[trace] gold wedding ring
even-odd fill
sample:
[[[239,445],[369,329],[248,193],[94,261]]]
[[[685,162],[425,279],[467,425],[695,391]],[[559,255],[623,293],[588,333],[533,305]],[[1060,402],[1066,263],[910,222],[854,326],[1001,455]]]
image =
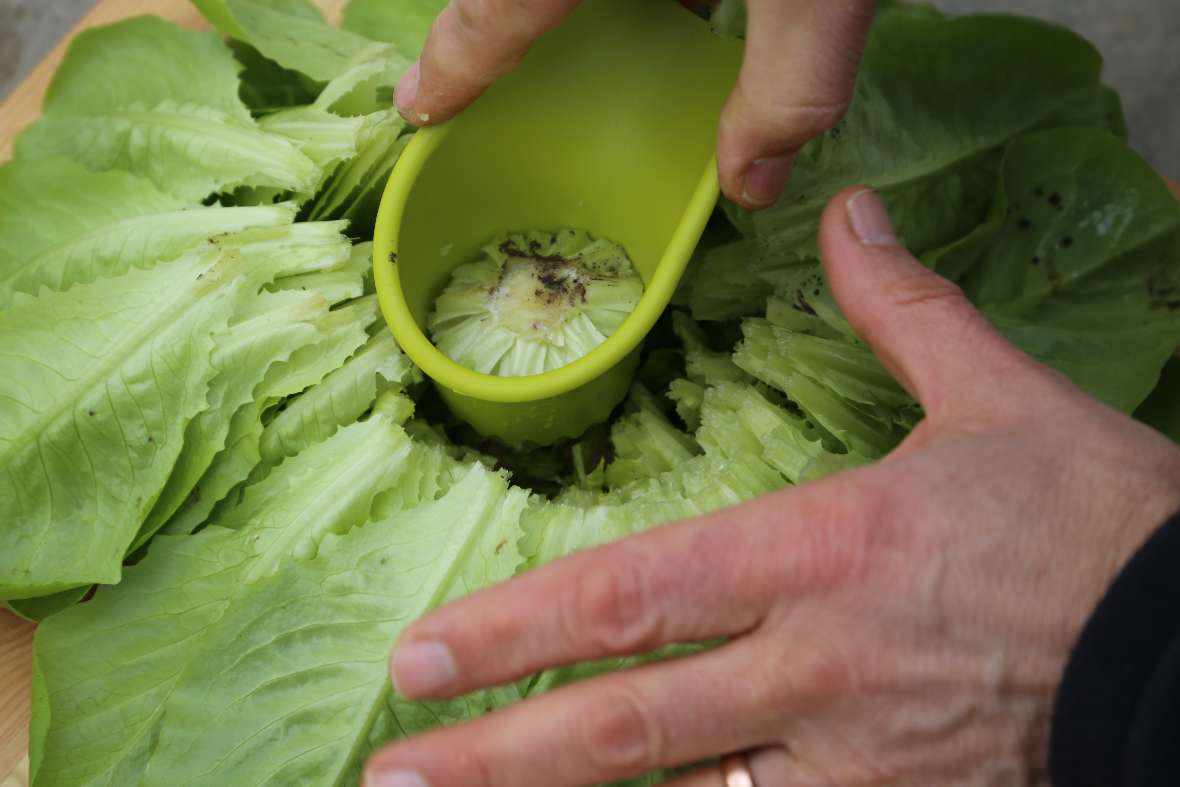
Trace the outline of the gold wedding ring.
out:
[[[724,787],[756,787],[755,782],[747,758],[744,754],[739,753],[726,756],[720,762]]]

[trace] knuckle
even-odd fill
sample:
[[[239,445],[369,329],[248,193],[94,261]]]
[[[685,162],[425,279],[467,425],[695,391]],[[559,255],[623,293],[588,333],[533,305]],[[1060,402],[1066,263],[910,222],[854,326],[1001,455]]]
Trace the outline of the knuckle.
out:
[[[454,4],[454,20],[457,30],[467,35],[476,37],[487,32],[503,14],[503,0],[456,0]]]
[[[805,660],[801,668],[800,679],[814,695],[829,697],[844,697],[854,693],[858,682],[855,671],[848,660],[830,651],[818,651]]]
[[[778,140],[790,148],[795,148],[835,126],[845,115],[849,107],[849,99],[841,94],[814,96],[804,100],[782,95],[766,87],[748,85],[739,82],[737,89],[741,94],[743,110],[735,121],[752,129],[757,135]]]
[[[454,0],[454,17],[452,21],[457,33],[487,49],[489,36],[508,44],[510,49],[515,50],[553,25],[572,8],[573,3],[568,0],[475,0]]]
[[[840,655],[838,650],[828,647],[820,646],[807,649],[792,666],[788,677],[779,679],[771,683],[771,699],[787,723],[811,709],[831,706],[856,697],[862,693],[862,678],[859,668],[850,660]]]
[[[897,307],[924,307],[928,306],[940,309],[945,308],[959,310],[970,306],[962,290],[950,281],[923,268],[922,270],[887,279],[883,286],[884,294],[890,303]]]
[[[652,601],[649,580],[650,573],[636,550],[621,545],[604,553],[602,562],[590,565],[578,578],[573,595],[573,608],[566,617],[568,623],[578,629],[571,634],[578,639],[588,638],[603,651],[609,653],[628,653],[657,644],[659,631],[658,613]]]
[[[648,705],[637,692],[627,687],[619,687],[601,693],[580,720],[582,742],[592,765],[600,774],[623,775],[649,770],[659,763],[660,738],[657,726]]]
[[[837,125],[849,110],[849,102],[846,98],[827,101],[816,101],[796,104],[782,109],[784,119],[790,122],[793,127],[798,129],[809,138],[819,135]]]
[[[497,775],[499,771],[491,766],[489,756],[476,749],[469,749],[458,754],[459,769],[464,775],[464,784],[473,787],[510,787],[510,785]]]
[[[799,514],[809,525],[791,547],[800,557],[800,581],[804,588],[818,591],[838,586],[859,576],[873,563],[873,555],[886,531],[883,526],[887,521],[887,503],[875,485],[868,483],[845,483],[838,495],[816,495],[800,502]]]

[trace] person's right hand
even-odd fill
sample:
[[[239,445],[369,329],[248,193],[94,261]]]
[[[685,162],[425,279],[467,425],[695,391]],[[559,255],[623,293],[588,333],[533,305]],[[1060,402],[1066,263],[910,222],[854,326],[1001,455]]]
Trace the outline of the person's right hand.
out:
[[[438,700],[521,679],[550,668],[645,652],[667,644],[725,640],[718,647],[577,682],[468,722],[389,744],[367,765],[365,787],[570,787],[602,783],[735,752],[746,752],[754,782],[765,787],[927,787],[931,785],[1048,785],[1050,715],[1067,660],[1087,619],[1124,563],[1180,505],[1180,449],[1161,434],[1107,407],[1008,343],[955,285],[923,266],[901,246],[877,193],[853,187],[832,199],[821,223],[820,244],[827,281],[851,327],[922,406],[925,418],[891,454],[874,464],[789,488],[681,524],[671,524],[552,563],[440,608],[403,631],[392,659],[392,677],[402,697]],[[666,787],[722,787],[720,769],[706,766]]]
[[[729,199],[751,210],[774,204],[786,184],[794,156],[802,145],[838,122],[848,107],[875,0],[748,0],[747,48],[742,70],[721,117],[718,144],[718,163],[722,191]],[[536,38],[554,26],[577,5],[578,0],[451,0],[435,21],[420,59],[403,77],[396,90],[397,109],[413,125],[435,124],[451,118],[478,97],[492,82],[512,69]]]

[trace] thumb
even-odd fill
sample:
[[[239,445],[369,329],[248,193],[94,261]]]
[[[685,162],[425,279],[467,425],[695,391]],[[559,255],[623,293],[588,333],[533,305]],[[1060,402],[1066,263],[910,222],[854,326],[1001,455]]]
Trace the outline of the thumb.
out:
[[[808,141],[835,125],[847,110],[875,3],[871,0],[748,0],[747,45],[740,76],[723,112],[719,127],[718,160],[722,189],[728,198],[749,209],[766,208],[777,200],[787,180],[794,154]]]
[[[923,406],[928,416],[934,418],[951,411],[958,413],[990,411],[996,408],[997,381],[1004,387],[1003,400],[1010,400],[1013,389],[1034,378],[1040,366],[1013,346],[980,314],[956,285],[923,266],[897,240],[883,202],[873,190],[855,186],[840,193],[827,206],[820,228],[820,246],[827,280],[847,320],[889,370]]]
[[[536,38],[556,25],[577,5],[578,0],[451,0],[434,20],[420,59],[403,75],[396,88],[396,103],[399,113],[413,125],[436,124],[451,118],[475,100],[488,86],[515,66]]]

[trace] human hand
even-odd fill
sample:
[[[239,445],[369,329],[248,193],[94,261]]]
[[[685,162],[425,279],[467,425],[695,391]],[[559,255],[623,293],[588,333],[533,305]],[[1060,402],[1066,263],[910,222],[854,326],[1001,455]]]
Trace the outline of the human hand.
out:
[[[746,749],[758,785],[1045,785],[1048,713],[1066,658],[1083,624],[1116,572],[1147,535],[1180,505],[1180,450],[1158,434],[1101,404],[1006,343],[953,285],[920,265],[897,244],[878,196],[851,189],[834,198],[824,217],[820,241],[829,282],[853,328],[925,408],[926,419],[894,452],[878,464],[776,493],[745,505],[577,555],[441,609],[406,630],[391,660],[398,690],[411,697],[442,697],[512,680],[545,668],[683,642],[729,638],[717,649],[568,686],[469,723],[391,745],[370,760],[366,786],[558,787],[596,783]],[[674,782],[681,787],[721,787],[719,771],[705,768]]]
[[[746,208],[757,209],[773,205],[786,183],[794,155],[805,142],[836,124],[848,106],[864,41],[874,8],[874,0],[749,0],[747,46],[742,70],[720,119],[717,157],[721,187],[726,196]],[[536,38],[556,24],[577,6],[578,0],[451,0],[434,22],[420,60],[403,76],[396,90],[397,109],[411,124],[420,125],[444,122],[467,106],[493,82],[513,68]]]

